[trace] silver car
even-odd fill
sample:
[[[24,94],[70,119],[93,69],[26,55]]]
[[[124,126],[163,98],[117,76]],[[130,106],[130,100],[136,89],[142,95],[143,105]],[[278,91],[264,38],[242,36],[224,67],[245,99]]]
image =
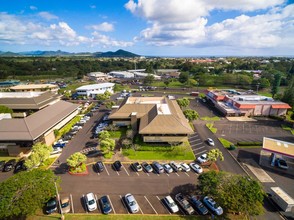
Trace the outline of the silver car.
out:
[[[139,210],[140,209],[138,204],[133,195],[129,193],[127,194],[126,194],[124,198],[125,200],[126,205],[131,213],[137,213]]]

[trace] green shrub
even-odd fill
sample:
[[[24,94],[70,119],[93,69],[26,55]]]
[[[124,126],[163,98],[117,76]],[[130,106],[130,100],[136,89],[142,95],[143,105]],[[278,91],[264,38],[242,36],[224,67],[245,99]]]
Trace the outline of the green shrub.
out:
[[[86,165],[87,164],[83,163],[81,165],[75,168],[73,167],[70,168],[70,172],[73,173],[82,173],[86,171]]]
[[[251,142],[241,141],[236,143],[238,144],[236,145],[241,146],[262,146],[263,143],[261,142]]]

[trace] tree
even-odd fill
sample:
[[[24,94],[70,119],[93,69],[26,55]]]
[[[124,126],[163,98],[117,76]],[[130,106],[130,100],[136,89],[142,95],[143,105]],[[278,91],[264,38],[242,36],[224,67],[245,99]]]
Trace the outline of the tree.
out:
[[[113,151],[115,146],[115,140],[108,138],[105,139],[101,141],[100,142],[100,146],[101,150],[105,153],[107,152],[108,153],[111,151]]]
[[[222,152],[218,149],[216,147],[215,149],[211,149],[207,154],[207,156],[208,160],[212,162],[216,162],[218,158],[219,159],[222,161],[224,160],[224,158]]]
[[[99,133],[99,138],[100,140],[104,140],[110,138],[110,133],[108,131],[104,130]]]
[[[259,182],[253,179],[246,176],[238,175],[230,173],[223,172],[209,171],[210,172],[203,173],[198,177],[199,183],[199,187],[201,191],[204,195],[209,195],[214,197],[214,198],[225,210],[238,213],[240,212],[245,214],[252,215],[257,215],[263,213],[263,199],[265,194],[261,185]]]
[[[144,78],[143,83],[147,85],[150,85],[154,82],[155,78],[153,74],[149,74]]]
[[[190,109],[187,109],[183,111],[184,114],[186,118],[190,121],[191,121],[195,120],[199,118],[199,114],[194,110]]]
[[[188,98],[184,98],[180,99],[177,99],[178,106],[179,105],[182,109],[182,107],[186,107],[189,106],[190,102]]]
[[[27,172],[21,172],[17,174],[12,176],[6,180],[0,183],[0,219],[6,219],[4,218],[15,219],[21,219],[26,217],[26,216],[35,214],[35,212],[43,207],[46,202],[56,194],[54,182],[55,182],[59,188],[60,179],[56,177],[50,169],[46,170],[35,169]]]
[[[184,83],[186,83],[188,81],[189,77],[189,73],[187,72],[181,72],[179,76],[179,82]]]
[[[170,79],[166,79],[165,81],[164,79],[164,83],[167,87],[170,83],[172,81]]]
[[[85,155],[79,152],[77,152],[73,154],[67,159],[67,164],[71,167],[76,168],[82,164],[86,162],[87,158]]]
[[[39,142],[32,146],[32,152],[28,159],[25,162],[26,167],[29,169],[36,167],[43,163],[43,162],[49,158],[50,154],[53,150],[52,146],[47,146],[47,145],[40,142]]]
[[[293,108],[294,108],[294,76],[293,76],[290,81],[286,89],[283,94],[282,101],[286,102],[287,103]]]
[[[282,74],[278,73],[274,75],[274,80],[272,84],[272,89],[271,91],[273,99],[277,93],[278,94],[281,81],[281,75]]]
[[[8,113],[12,114],[13,112],[13,110],[5,106],[1,105],[0,106],[0,113]]]
[[[114,107],[115,103],[114,101],[107,101],[106,103],[105,101],[105,106],[107,109],[111,109],[113,105]]]

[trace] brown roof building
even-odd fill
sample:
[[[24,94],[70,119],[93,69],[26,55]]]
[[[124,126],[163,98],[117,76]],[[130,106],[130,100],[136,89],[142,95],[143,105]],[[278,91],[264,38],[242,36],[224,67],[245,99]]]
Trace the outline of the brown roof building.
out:
[[[119,108],[115,110],[109,117],[115,125],[120,126],[126,126],[131,125],[134,132],[139,134],[143,136],[144,142],[182,142],[187,140],[187,136],[193,133],[193,131],[184,115],[183,115],[182,111],[175,100],[171,100],[166,97],[127,97],[124,101]]]
[[[28,150],[34,143],[44,141],[47,145],[51,145],[55,139],[54,130],[59,129],[65,125],[69,121],[78,114],[78,109],[79,105],[63,101],[58,101],[58,102],[43,109],[25,118],[19,119],[6,119],[0,120],[0,149],[7,150],[10,155],[18,155],[22,152]]]

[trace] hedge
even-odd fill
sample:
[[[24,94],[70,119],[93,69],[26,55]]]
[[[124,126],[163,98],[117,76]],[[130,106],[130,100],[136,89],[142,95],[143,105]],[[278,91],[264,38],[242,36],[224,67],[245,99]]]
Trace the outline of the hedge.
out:
[[[236,145],[241,146],[262,146],[263,143],[261,142],[251,142],[241,141],[236,143],[238,144]]]

